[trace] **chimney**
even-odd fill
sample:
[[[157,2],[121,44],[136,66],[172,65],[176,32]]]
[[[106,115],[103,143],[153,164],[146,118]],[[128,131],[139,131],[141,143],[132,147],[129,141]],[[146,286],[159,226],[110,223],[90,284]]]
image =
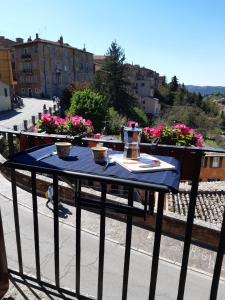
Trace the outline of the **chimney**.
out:
[[[30,36],[27,41],[28,42],[32,42],[31,36]]]
[[[63,45],[63,36],[61,35],[58,42],[62,45]]]
[[[24,42],[23,38],[16,38],[16,43],[23,43]]]
[[[4,36],[0,36],[0,39],[5,39],[5,37]]]
[[[39,36],[37,32],[36,35],[36,39],[39,39]]]

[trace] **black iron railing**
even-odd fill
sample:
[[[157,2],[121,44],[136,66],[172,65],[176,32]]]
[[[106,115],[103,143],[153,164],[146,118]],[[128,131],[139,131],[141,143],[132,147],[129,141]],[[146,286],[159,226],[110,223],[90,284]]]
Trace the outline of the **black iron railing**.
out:
[[[105,236],[105,231],[106,211],[112,210],[126,216],[126,237],[123,276],[123,282],[121,294],[121,299],[127,299],[130,261],[133,218],[137,216],[145,217],[145,210],[135,207],[133,196],[135,188],[144,188],[139,184],[132,182],[124,182],[117,180],[101,178],[88,174],[74,174],[70,172],[64,172],[64,176],[68,177],[74,184],[74,195],[76,210],[76,272],[75,291],[66,290],[60,286],[60,278],[59,227],[58,200],[58,190],[60,173],[55,172],[52,176],[54,205],[54,258],[55,280],[55,284],[50,284],[42,279],[40,261],[40,252],[39,231],[37,201],[36,184],[36,173],[38,169],[31,171],[32,185],[33,219],[34,231],[36,274],[35,278],[24,274],[20,233],[20,224],[18,210],[18,203],[16,186],[17,182],[14,168],[11,172],[12,191],[16,238],[19,271],[9,270],[10,274],[22,275],[23,277],[37,282],[43,286],[54,288],[63,293],[82,299],[93,299],[80,293],[81,278],[81,211],[87,209],[93,209],[96,213],[100,213],[99,253],[98,260],[98,272],[97,299],[101,300],[103,296],[104,276]],[[202,158],[207,151],[225,153],[224,150],[201,149],[193,148],[191,150],[194,156],[191,181],[192,185],[184,241],[183,254],[177,296],[177,300],[182,300],[184,296],[188,264],[192,235],[193,224]],[[162,228],[164,201],[163,201],[166,190],[159,186],[153,188],[159,191],[159,197],[156,218],[155,235],[150,282],[149,295],[150,300],[155,299],[155,295],[157,279]],[[216,299],[221,271],[223,256],[225,248],[225,217],[223,219],[216,259],[211,287],[210,300]],[[128,190],[127,204],[123,204],[119,203],[115,204],[108,203],[106,195],[107,185],[115,181],[118,184],[124,184]],[[100,201],[93,201],[82,196],[81,188],[83,180],[91,180],[98,181],[101,187],[101,194]],[[144,144],[140,145],[151,152],[163,154],[165,150],[167,155],[173,155],[179,149],[183,150],[184,155],[187,153],[187,148],[167,146],[160,146]],[[16,139],[21,136],[21,132],[9,131],[2,131],[2,135],[7,139],[9,147],[9,154],[15,153],[17,148]],[[100,141],[107,146],[116,149],[122,149],[124,145],[120,142],[110,141]],[[35,134],[27,134],[30,138],[30,146],[35,145],[35,141],[37,137]],[[75,142],[85,145],[90,141],[100,142],[98,140],[84,139]],[[73,137],[63,137],[55,136],[55,140],[68,138],[73,140]],[[154,189],[150,186],[145,186],[146,190],[151,192]],[[181,158],[185,161],[185,155]]]

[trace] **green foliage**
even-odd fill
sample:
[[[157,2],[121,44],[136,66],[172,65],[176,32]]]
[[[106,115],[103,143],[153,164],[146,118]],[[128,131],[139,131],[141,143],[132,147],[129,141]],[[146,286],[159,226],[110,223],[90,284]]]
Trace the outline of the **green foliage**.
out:
[[[121,130],[121,127],[127,124],[127,118],[119,114],[115,109],[111,107],[109,110],[107,118],[106,126],[105,131],[106,134],[120,134]]]
[[[95,90],[103,94],[108,99],[109,105],[121,114],[128,116],[131,112],[132,108],[135,104],[136,100],[130,95],[128,90],[130,83],[129,83],[127,71],[125,63],[125,55],[123,50],[114,40],[108,49],[106,53],[106,58],[105,62],[102,67],[101,71],[97,72],[93,81],[92,85]]]
[[[204,99],[203,98],[202,104],[201,106],[204,111],[208,114],[215,117],[219,115],[220,113],[220,108],[218,104],[214,101],[210,99],[206,99],[208,98]]]
[[[85,89],[87,90],[75,92],[72,97],[71,100],[71,105],[69,109],[69,113],[73,115],[80,115],[85,118],[90,119],[93,121],[93,125],[94,127],[96,132],[102,131],[101,130],[103,126],[103,123],[108,112],[108,104],[106,98],[100,94],[93,91],[89,89]]]
[[[177,77],[175,75],[173,78],[172,76],[171,82],[169,84],[170,91],[175,92],[176,92],[179,86]]]
[[[138,123],[139,125],[139,127],[143,127],[147,126],[148,122],[149,123],[147,115],[144,113],[142,109],[136,106],[137,107],[134,107],[130,115],[131,120],[132,120]]]
[[[221,120],[219,117],[212,117],[208,115],[201,109],[195,106],[189,106],[175,106],[165,111],[161,118],[158,122],[170,125],[174,123],[183,123],[190,127],[195,128],[204,135],[211,133],[212,133],[216,134],[220,132]]]

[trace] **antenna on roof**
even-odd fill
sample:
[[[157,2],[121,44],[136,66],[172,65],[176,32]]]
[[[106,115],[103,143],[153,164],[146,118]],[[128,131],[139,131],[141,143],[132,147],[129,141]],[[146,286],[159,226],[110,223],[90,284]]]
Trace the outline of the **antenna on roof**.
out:
[[[85,42],[84,44],[83,51],[85,51],[86,52]]]

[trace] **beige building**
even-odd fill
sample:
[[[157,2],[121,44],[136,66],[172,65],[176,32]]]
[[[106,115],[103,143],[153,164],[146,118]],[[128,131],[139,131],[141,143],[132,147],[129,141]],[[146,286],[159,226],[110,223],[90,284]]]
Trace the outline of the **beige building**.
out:
[[[128,76],[128,78],[131,84],[130,87],[130,92],[137,100],[140,106],[147,115],[152,116],[156,116],[160,113],[161,107],[158,99],[154,97],[155,91],[158,90],[161,84],[165,83],[165,76],[161,76],[156,72],[147,68],[136,65],[126,64]],[[101,70],[103,64],[104,64],[106,57],[102,55],[94,55],[94,66],[95,72]]]
[[[10,51],[7,49],[0,49],[0,111],[4,111],[12,109],[11,108],[11,97],[13,94],[14,88],[13,90],[14,86],[12,71],[11,58]]]
[[[0,112],[10,110],[11,108],[11,102],[10,89],[10,85],[7,84],[1,81],[0,82]]]
[[[161,106],[158,99],[154,97],[155,91],[158,90],[160,81],[160,77],[158,73],[154,71],[144,67],[140,67],[139,65],[127,65],[128,72],[129,76],[128,76],[131,83],[131,89],[133,94],[134,94],[138,101],[140,106],[147,115],[152,116],[157,116],[160,112]]]
[[[33,97],[44,97],[61,96],[66,86],[72,83],[77,82],[75,83],[83,82],[87,83],[91,81],[93,77],[93,54],[88,52],[84,49],[82,50],[75,48],[64,42],[62,37],[56,42],[40,39],[37,33],[36,37],[33,41],[30,37],[26,43],[18,44],[14,46],[15,74],[18,82],[17,91],[19,95]]]

